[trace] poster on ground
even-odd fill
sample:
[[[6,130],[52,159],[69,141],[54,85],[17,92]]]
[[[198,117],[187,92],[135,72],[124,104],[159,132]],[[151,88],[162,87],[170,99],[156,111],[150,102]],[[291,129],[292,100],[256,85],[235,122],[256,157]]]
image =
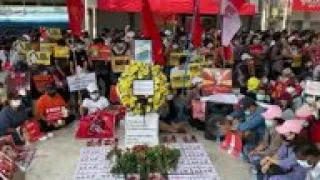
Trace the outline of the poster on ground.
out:
[[[151,113],[147,114],[144,116],[138,115],[134,115],[130,113],[128,113],[125,118],[125,147],[130,148],[136,145],[142,145],[155,146],[159,144],[159,115],[156,113]]]
[[[96,82],[96,77],[95,73],[80,73],[82,74],[69,76],[68,75],[67,80],[70,93],[71,92],[73,92],[86,89],[89,84]]]

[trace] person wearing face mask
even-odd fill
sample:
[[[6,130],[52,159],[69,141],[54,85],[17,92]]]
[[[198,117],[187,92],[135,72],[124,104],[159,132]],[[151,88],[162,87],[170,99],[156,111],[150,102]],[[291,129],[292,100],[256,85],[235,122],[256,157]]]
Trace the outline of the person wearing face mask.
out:
[[[277,151],[275,155],[266,157],[260,161],[261,170],[265,175],[264,179],[271,180],[305,180],[306,176],[307,170],[299,165],[295,154],[293,150],[299,141],[299,135],[303,128],[304,121],[298,120],[287,120],[280,126],[276,127],[276,131],[283,137],[283,141],[280,147]]]
[[[294,151],[296,155],[298,160],[297,161],[299,165],[307,169],[308,169],[306,180],[319,180],[320,178],[320,151],[318,147],[314,144],[310,142],[305,142],[300,144],[295,147]]]
[[[254,99],[246,97],[245,96],[244,100],[241,100],[239,106],[240,104],[240,110],[238,111],[242,112],[244,119],[243,121],[238,120],[234,120],[234,125],[236,130],[242,134],[244,142],[243,152],[246,159],[247,157],[253,149],[257,147],[258,144],[262,139],[264,135],[265,129],[265,123],[262,114],[265,110],[265,108],[261,107],[256,103]]]
[[[275,127],[282,125],[284,121],[281,117],[282,115],[282,111],[280,107],[275,105],[269,105],[265,107],[268,109],[262,114],[262,115],[265,120],[266,130],[264,136],[262,140],[256,148],[249,153],[249,159],[251,163],[255,168],[257,176],[257,180],[261,180],[263,179],[263,175],[260,170],[260,160],[267,156],[271,156],[274,155],[280,146],[282,142],[281,135],[276,132]]]
[[[23,124],[24,121],[28,120],[29,117],[27,112],[22,104],[22,101],[20,97],[13,94],[9,94],[8,96],[8,100],[9,104],[2,109],[0,113],[0,136],[11,135],[16,143],[19,144],[23,144],[23,140],[19,133],[16,129]]]
[[[100,110],[104,110],[110,106],[108,99],[102,96],[100,96],[99,90],[96,84],[97,83],[93,83],[89,85],[88,84],[87,90],[89,94],[89,98],[85,98],[80,108],[80,113],[83,115],[88,114],[86,113],[90,114]]]
[[[67,104],[60,94],[57,92],[57,88],[54,85],[50,84],[51,85],[47,85],[45,94],[39,97],[39,98],[36,103],[35,107],[36,113],[36,117],[41,120],[40,121],[40,127],[41,131],[46,133],[60,128],[70,123],[74,120],[74,116],[70,114],[68,109],[67,108]]]

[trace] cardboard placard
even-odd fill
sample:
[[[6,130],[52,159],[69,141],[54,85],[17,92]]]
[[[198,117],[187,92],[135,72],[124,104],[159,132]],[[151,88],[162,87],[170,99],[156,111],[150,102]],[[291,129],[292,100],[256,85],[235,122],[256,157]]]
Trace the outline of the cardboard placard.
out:
[[[40,43],[40,51],[46,51],[52,53],[53,53],[55,48],[57,45],[56,43]]]
[[[44,92],[45,90],[47,85],[54,83],[54,79],[53,76],[49,75],[36,75],[34,76],[33,77],[33,81],[35,85],[35,88],[40,92]]]
[[[32,51],[28,53],[27,54],[27,61],[32,63],[33,64],[43,65],[47,65],[47,66],[51,64],[50,57],[51,56],[50,52],[46,51]]]
[[[183,56],[187,56],[187,54],[185,53],[170,53],[169,64],[171,66],[176,66],[180,64],[180,58]]]
[[[67,79],[68,84],[69,88],[69,91],[72,92],[73,92],[86,89],[89,84],[96,82],[96,77],[95,73],[81,73],[83,74],[68,76]]]
[[[56,58],[60,58],[69,59],[70,55],[70,48],[66,46],[62,47],[60,46],[56,46],[54,50],[54,57]]]
[[[134,54],[133,59],[136,61],[140,61],[146,63],[152,63],[152,40],[141,39],[138,39],[134,40],[134,48],[133,50]]]
[[[192,79],[189,71],[186,75],[183,73],[178,73],[172,74],[170,78],[171,86],[173,89],[184,88],[185,85],[186,88],[191,87],[191,79]]]
[[[201,74],[201,68],[202,70],[200,63],[190,63],[189,70],[190,68],[190,75],[193,77],[200,76]]]
[[[101,46],[97,45],[91,45],[89,48],[89,58],[93,60],[103,60],[105,61],[110,60],[111,51],[109,47],[105,45]]]
[[[19,42],[21,48],[21,52],[22,54],[26,54],[28,52],[32,50],[32,46],[30,42],[22,41]]]
[[[61,39],[62,37],[61,30],[58,28],[49,28],[47,31],[50,39],[57,40]]]
[[[306,94],[310,95],[319,96],[320,96],[320,82],[318,81],[312,81],[310,80],[306,82],[306,86],[305,90]]]
[[[191,61],[191,62],[196,63],[202,64],[203,63],[207,60],[206,59],[204,55],[194,54],[193,56],[192,54]]]
[[[151,113],[144,115],[146,116],[135,115],[128,113],[125,118],[125,147],[130,148],[136,145],[143,145],[154,146],[159,144],[159,115],[156,113]]]
[[[125,70],[125,66],[129,65],[131,60],[132,59],[128,56],[114,56],[112,57],[111,58],[111,63],[112,71],[116,73],[120,73],[124,71]]]

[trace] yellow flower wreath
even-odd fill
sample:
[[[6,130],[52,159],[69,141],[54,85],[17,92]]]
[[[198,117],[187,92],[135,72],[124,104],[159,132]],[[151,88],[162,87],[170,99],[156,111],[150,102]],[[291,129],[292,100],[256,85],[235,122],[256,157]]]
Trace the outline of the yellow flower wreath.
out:
[[[140,115],[144,112],[148,113],[151,112],[157,111],[160,107],[166,101],[166,97],[169,93],[169,86],[166,75],[162,73],[160,66],[143,63],[144,62],[133,61],[130,65],[126,66],[125,71],[121,75],[118,82],[117,87],[120,94],[120,99],[123,105],[124,105],[131,111],[136,115]],[[154,82],[154,94],[146,99],[145,105],[140,102],[138,97],[133,94],[133,80],[144,80],[146,79],[153,80]]]

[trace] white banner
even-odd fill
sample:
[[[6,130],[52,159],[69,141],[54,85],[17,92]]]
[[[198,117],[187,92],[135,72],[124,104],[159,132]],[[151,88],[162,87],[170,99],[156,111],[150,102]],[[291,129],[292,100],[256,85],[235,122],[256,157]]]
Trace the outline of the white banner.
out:
[[[222,45],[225,46],[229,46],[231,41],[236,33],[237,33],[241,26],[241,20],[238,12],[235,6],[228,0],[223,0],[222,3],[223,24],[222,35]]]
[[[68,84],[69,88],[69,91],[72,92],[73,92],[86,89],[89,84],[96,82],[96,77],[95,73],[81,73],[83,74],[68,76],[67,79]]]

